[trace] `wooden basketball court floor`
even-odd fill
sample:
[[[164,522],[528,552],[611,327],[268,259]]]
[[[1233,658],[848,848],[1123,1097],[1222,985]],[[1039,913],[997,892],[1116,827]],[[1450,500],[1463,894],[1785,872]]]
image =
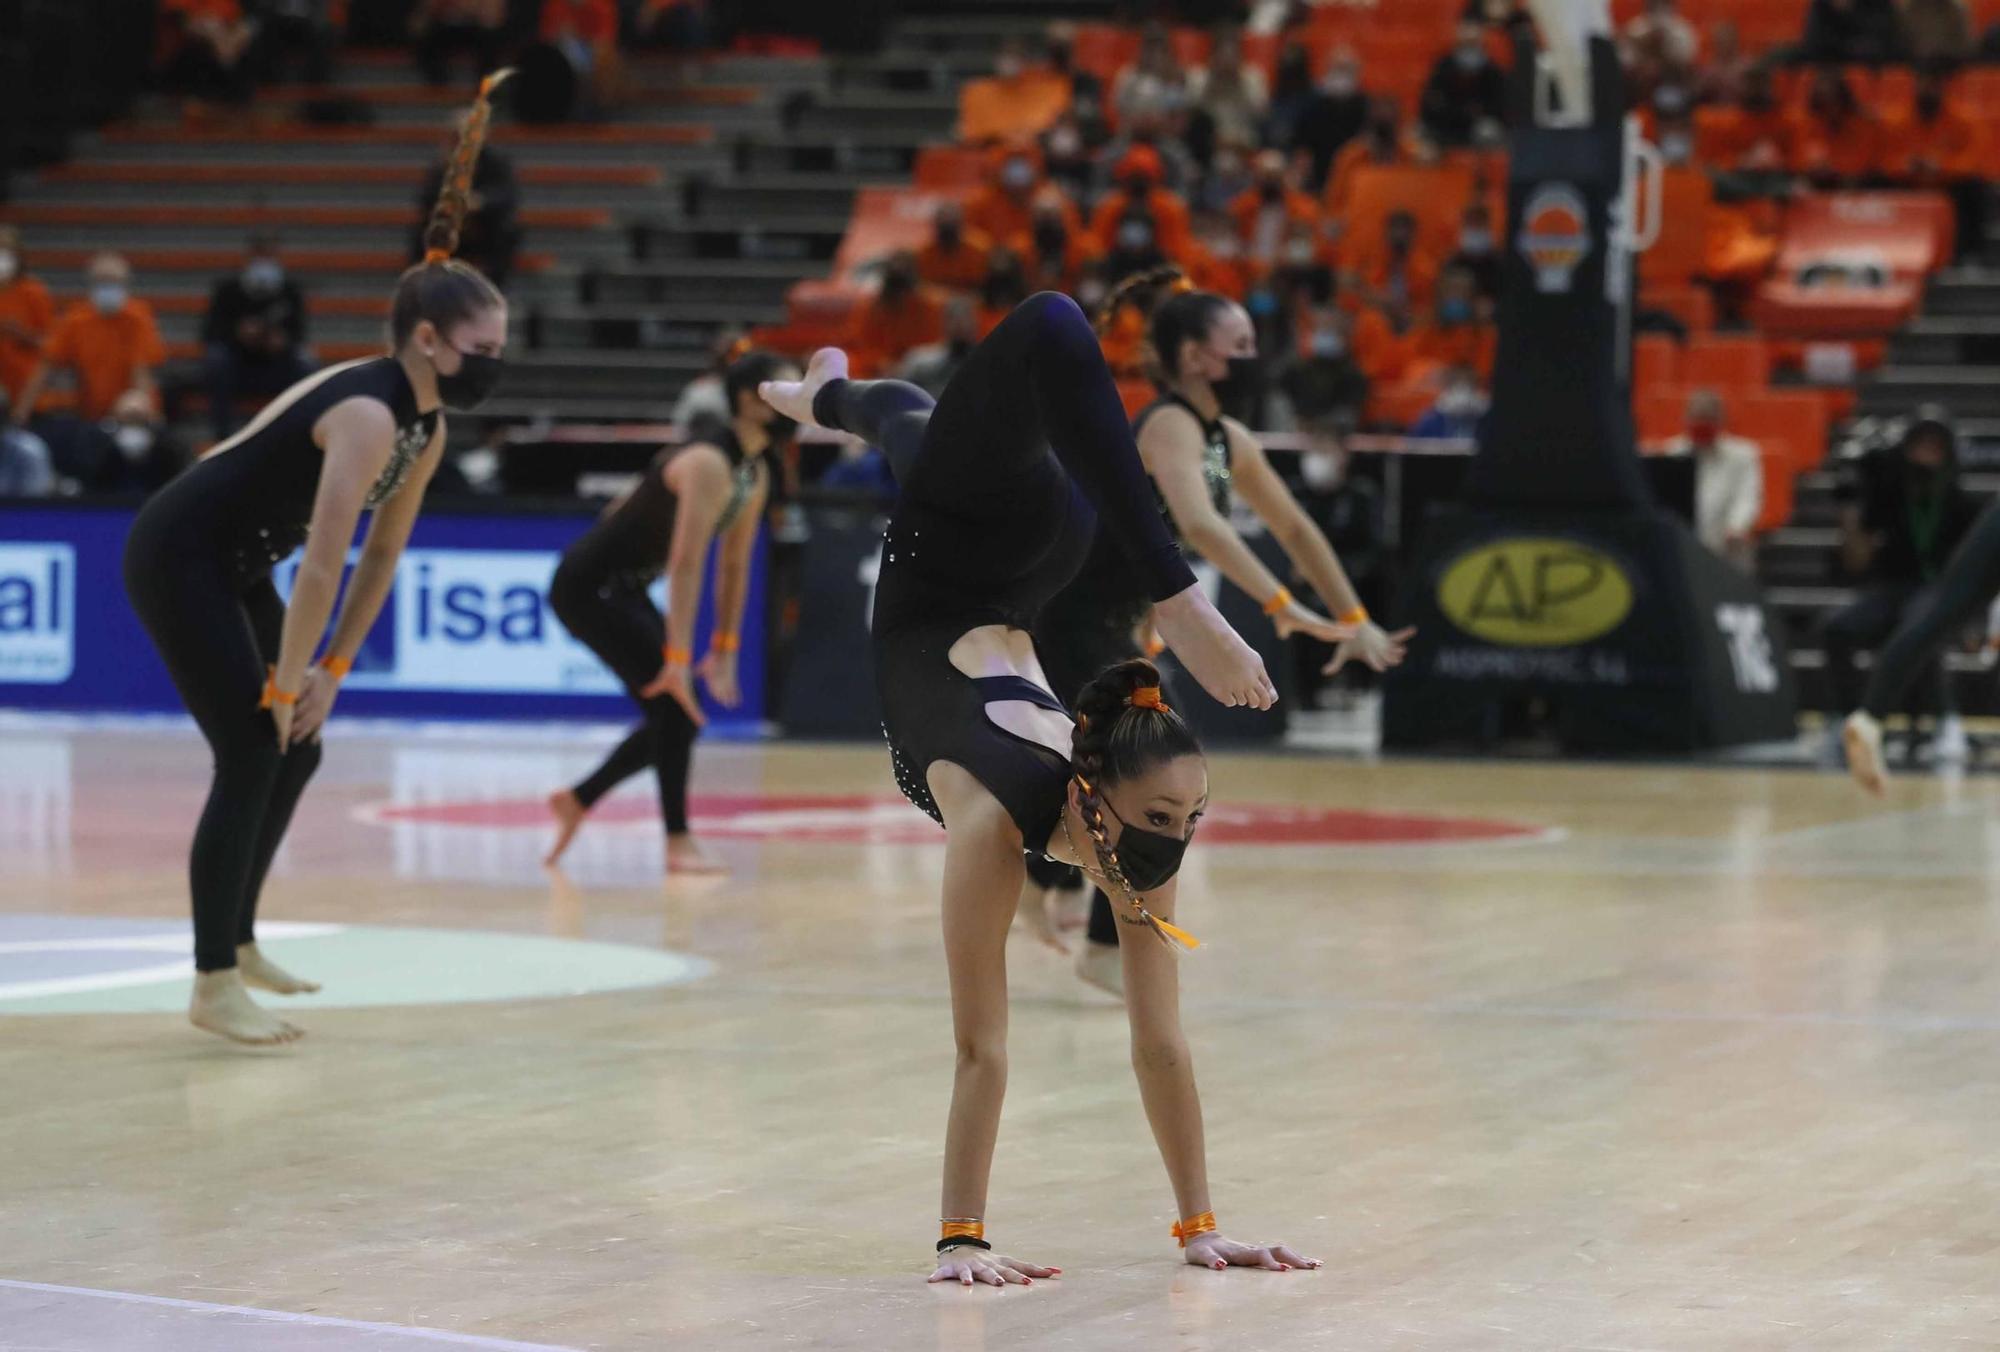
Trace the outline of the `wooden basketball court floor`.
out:
[[[521,805],[584,768],[601,742],[337,730],[266,898],[274,955],[329,980],[326,994],[284,1002],[310,1036],[283,1052],[238,1051],[183,1024],[183,848],[205,784],[205,753],[184,730],[8,724],[0,734],[0,1137],[0,1348],[71,1352],[542,1346],[569,1349],[1933,1349],[2000,1345],[2000,781],[1905,779],[1878,805],[1834,774],[1755,769],[1219,756],[1211,766],[1217,802],[1292,808],[1192,851],[1183,918],[1207,943],[1182,969],[1219,1217],[1235,1237],[1287,1241],[1327,1262],[1317,1273],[1210,1272],[1177,1264],[1172,1205],[1130,1078],[1121,1010],[1017,929],[1009,1088],[988,1221],[1000,1249],[1064,1268],[1061,1279],[998,1291],[926,1286],[952,1053],[936,910],[941,849],[894,807],[880,748],[704,745],[696,769],[734,875],[720,884],[663,883],[642,781],[580,839],[566,880],[539,871],[544,830]]]

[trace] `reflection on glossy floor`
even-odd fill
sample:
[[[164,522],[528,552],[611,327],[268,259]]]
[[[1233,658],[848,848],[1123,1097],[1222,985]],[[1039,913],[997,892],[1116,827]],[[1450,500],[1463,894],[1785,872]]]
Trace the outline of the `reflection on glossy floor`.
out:
[[[892,807],[880,749],[703,747],[697,773],[725,813],[729,881],[663,886],[657,837],[642,819],[585,828],[566,889],[539,873],[540,828],[477,802],[531,799],[589,763],[591,745],[350,735],[334,744],[272,883],[266,918],[295,923],[300,966],[324,942],[352,984],[484,1002],[296,1010],[312,1035],[294,1051],[245,1055],[158,1013],[65,1013],[119,961],[85,944],[84,994],[19,996],[66,940],[0,944],[0,1005],[48,1010],[0,1017],[0,1349],[380,1348],[535,1344],[565,1348],[1088,1349],[1877,1349],[2000,1345],[2000,783],[1905,781],[1878,807],[1830,775],[1752,770],[1219,758],[1216,799],[1518,822],[1498,843],[1212,844],[1193,851],[1186,918],[1209,944],[1184,972],[1223,1228],[1246,1238],[1284,1238],[1329,1261],[1318,1274],[1206,1273],[1174,1264],[1170,1198],[1126,1069],[1122,1013],[1017,934],[1011,1084],[988,1225],[1004,1249],[1067,1269],[1062,1280],[999,1293],[925,1287],[951,1053],[935,912],[941,851]],[[206,761],[184,732],[0,730],[0,923],[70,935],[181,917],[183,851]],[[700,961],[579,996],[465,994],[467,972],[535,971],[552,935]],[[286,1312],[284,1323],[210,1307]]]

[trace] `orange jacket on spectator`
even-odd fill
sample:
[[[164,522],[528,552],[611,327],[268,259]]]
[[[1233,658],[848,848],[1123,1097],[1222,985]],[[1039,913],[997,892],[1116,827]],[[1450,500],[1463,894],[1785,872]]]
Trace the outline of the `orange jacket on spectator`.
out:
[[[1697,154],[1720,168],[1739,168],[1750,162],[1767,161],[1771,167],[1782,168],[1788,161],[1793,126],[1786,113],[1776,108],[1756,111],[1740,107],[1701,108],[1696,112]]]
[[[1041,261],[1035,237],[1031,229],[1009,237],[1007,244],[1023,261],[1028,270],[1032,289],[1054,289],[1073,293],[1078,285],[1083,269],[1098,256],[1093,239],[1079,228],[1072,228],[1066,233],[1058,280],[1040,274]]]
[[[1184,201],[1175,193],[1157,186],[1149,190],[1141,204],[1150,214],[1155,224],[1157,242],[1162,252],[1170,258],[1178,258],[1187,253],[1191,242],[1190,212]],[[1102,252],[1112,252],[1120,220],[1134,203],[1125,189],[1114,189],[1101,199],[1092,217],[1091,232],[1096,247]]]
[[[1945,179],[1973,178],[1982,176],[1989,137],[1984,125],[1948,104],[1927,122],[1913,111],[1884,122],[1880,168],[1885,173],[1898,178],[1912,179],[1933,176]]]
[[[955,290],[975,289],[985,277],[993,241],[986,235],[968,227],[963,232],[956,246],[948,250],[934,237],[917,252],[918,273],[923,282],[931,286]]]
[[[618,16],[613,0],[543,0],[539,35],[545,41],[556,41],[566,31],[593,48],[616,45],[618,34]]]
[[[1881,127],[1875,118],[1863,111],[1836,123],[1823,120],[1807,110],[1798,110],[1791,116],[1787,167],[1797,174],[1828,174],[1842,178],[1860,178],[1875,172],[1880,158]]]
[[[1195,289],[1215,293],[1240,302],[1247,295],[1252,282],[1265,271],[1252,260],[1244,256],[1225,258],[1196,242],[1180,261]]]
[[[1408,352],[1416,359],[1446,366],[1470,366],[1478,372],[1482,384],[1490,384],[1497,345],[1497,332],[1493,324],[1476,322],[1446,326],[1435,323],[1419,324],[1408,336]]]
[[[1031,144],[1006,147],[993,157],[988,180],[965,204],[966,224],[995,241],[1011,240],[1031,230],[1036,200],[1052,193],[1061,197],[1066,225],[1073,234],[1082,230],[1082,220],[1072,201],[1045,177],[1039,148]],[[1002,177],[1009,162],[1024,160],[1033,166],[1033,178],[1023,187],[1009,187]]]
[[[857,357],[857,364],[865,371],[878,371],[895,362],[914,347],[943,341],[945,332],[942,300],[922,286],[897,302],[886,302],[879,296],[872,299],[858,312],[847,345]]]
[[[1052,125],[1069,105],[1072,87],[1070,78],[1046,67],[1032,66],[1011,77],[997,75],[968,81],[961,88],[959,103],[959,140],[979,145],[990,141],[1035,137]]]
[[[1402,284],[1403,302],[1413,314],[1430,308],[1439,270],[1437,263],[1420,249],[1411,251],[1399,271],[1386,253],[1378,248],[1360,259],[1353,270],[1365,295],[1356,298],[1372,306],[1387,303],[1383,298],[1393,291],[1399,276]]]
[[[1363,309],[1355,318],[1351,338],[1351,344],[1355,362],[1374,386],[1386,386],[1400,379],[1414,356],[1410,334],[1398,334],[1384,315],[1375,309]]]
[[[0,286],[0,388],[5,390],[10,405],[17,404],[26,381],[39,362],[41,349],[54,323],[54,303],[47,288],[39,279],[18,274],[13,281]]]
[[[1239,238],[1246,247],[1255,247],[1257,226],[1267,203],[1258,187],[1254,186],[1238,194],[1229,204],[1227,210]],[[1286,190],[1283,200],[1285,222],[1317,222],[1320,212],[1319,203],[1309,194],[1295,190]],[[1277,234],[1281,244],[1285,233],[1282,227]]]
[[[100,315],[87,301],[73,303],[57,322],[44,349],[43,358],[53,368],[67,367],[75,373],[77,385],[76,413],[90,422],[105,418],[119,396],[134,386],[139,370],[155,368],[166,358],[165,348],[149,304],[130,297],[116,314]]]

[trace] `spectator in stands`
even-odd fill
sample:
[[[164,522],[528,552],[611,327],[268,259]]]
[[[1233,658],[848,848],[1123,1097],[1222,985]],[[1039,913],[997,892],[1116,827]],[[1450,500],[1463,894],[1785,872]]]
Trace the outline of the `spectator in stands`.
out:
[[[1078,223],[1073,205],[1051,184],[1036,196],[1029,230],[1009,241],[1010,247],[1021,256],[1028,275],[1030,292],[1050,289],[1074,295],[1085,267],[1096,254],[1089,236]]]
[[[1629,22],[1621,32],[1618,46],[1630,87],[1637,97],[1648,97],[1656,86],[1667,81],[1684,85],[1691,81],[1700,44],[1693,26],[1677,12],[1675,0],[1647,0],[1644,9]]]
[[[17,402],[39,361],[40,352],[55,322],[54,302],[47,287],[27,270],[17,229],[10,225],[0,225],[0,392],[8,403]]]
[[[994,242],[984,234],[966,229],[964,208],[956,201],[946,200],[935,211],[932,238],[916,254],[919,278],[927,285],[955,291],[968,290],[978,286],[985,275],[988,255]]]
[[[1075,110],[1065,112],[1039,140],[1044,170],[1051,180],[1060,184],[1073,199],[1081,200],[1091,191],[1095,170],[1093,152],[1084,135]]]
[[[1329,211],[1338,217],[1346,214],[1353,176],[1363,166],[1405,163],[1408,159],[1400,124],[1400,109],[1393,98],[1377,97],[1370,100],[1368,121],[1361,135],[1351,140],[1336,154],[1327,178],[1324,198]]]
[[[418,0],[409,24],[418,64],[429,84],[440,86],[450,82],[450,61],[455,54],[471,53],[479,76],[499,68],[507,16],[505,0]]]
[[[1930,585],[1980,512],[1979,502],[1958,483],[1957,433],[1944,411],[1930,406],[1920,410],[1900,443],[1853,460],[1840,490],[1841,563],[1847,575],[1861,585],[1859,598],[1826,618],[1821,631],[1833,708],[1857,708],[1862,690],[1854,659],[1861,650],[1879,647],[1911,612],[1926,603]],[[1950,683],[1939,667],[1938,695],[1941,710],[1952,710]]]
[[[288,62],[296,60],[300,78],[311,84],[325,84],[330,78],[337,37],[329,8],[329,0],[249,0],[256,28],[248,62],[258,81],[273,82],[284,76]]]
[[[1453,48],[1438,58],[1423,89],[1420,102],[1420,118],[1428,134],[1443,146],[1463,146],[1473,143],[1476,128],[1483,123],[1500,124],[1505,112],[1505,76],[1487,52],[1482,30],[1476,22],[1460,22]]]
[[[684,52],[702,50],[710,45],[712,38],[710,0],[642,0],[634,21],[634,37],[640,45]]]
[[[938,397],[977,344],[982,334],[982,322],[978,307],[971,296],[959,295],[948,298],[943,307],[943,335],[939,341],[918,346],[906,353],[900,365],[902,378]]]
[[[561,50],[588,84],[599,108],[611,106],[617,101],[619,15],[614,0],[543,0],[538,31],[540,40]]]
[[[1067,75],[1030,63],[1025,45],[1020,39],[1010,37],[1001,43],[993,76],[967,82],[960,92],[959,139],[972,145],[1036,135],[1051,126],[1073,99],[1072,83]]]
[[[1828,65],[1885,63],[1903,59],[1902,30],[1893,0],[1813,0],[1807,14],[1800,54],[1805,61]]]
[[[983,339],[1016,307],[1028,298],[1031,289],[1022,257],[1006,246],[996,246],[989,254],[986,271],[978,289],[977,335]]]
[[[108,414],[85,438],[95,448],[78,486],[83,492],[97,494],[148,494],[162,487],[192,460],[186,447],[172,436],[150,398],[135,390],[121,396]]]
[[[1667,442],[1665,454],[1696,457],[1695,532],[1705,546],[1747,574],[1754,572],[1755,552],[1754,528],[1762,508],[1763,488],[1760,452],[1754,442],[1725,432],[1725,408],[1720,394],[1713,390],[1696,390],[1688,397],[1684,432]]]
[[[1178,135],[1177,120],[1160,113],[1143,113],[1131,119],[1121,127],[1118,137],[1101,146],[1096,154],[1099,170],[1104,175],[1106,191],[1118,186],[1123,177],[1126,158],[1132,151],[1143,149],[1153,156],[1159,167],[1158,185],[1186,201],[1203,183],[1203,166],[1197,163],[1186,144]],[[1213,147],[1218,155],[1224,147]]]
[[[1369,100],[1361,85],[1359,58],[1350,47],[1333,52],[1324,75],[1292,126],[1289,135],[1278,136],[1274,120],[1272,140],[1292,150],[1307,150],[1311,158],[1305,185],[1316,194],[1324,189],[1336,156],[1361,133],[1369,117]]]
[[[1307,309],[1300,324],[1303,353],[1280,369],[1277,384],[1297,425],[1312,431],[1341,432],[1353,429],[1368,399],[1369,383],[1353,352],[1351,315],[1329,302]]]
[[[76,387],[74,406],[78,418],[90,423],[105,418],[128,390],[144,396],[149,405],[157,403],[154,371],[167,355],[151,307],[131,294],[131,269],[124,258],[112,252],[93,257],[86,271],[88,299],[71,304],[56,323],[14,413],[23,422],[34,414],[50,374],[60,370],[71,373]]]
[[[1954,68],[1970,60],[1975,49],[1971,20],[1963,0],[1902,0],[1901,19],[1901,43],[1904,56],[1921,70]]]
[[[1473,370],[1483,385],[1491,380],[1498,338],[1490,310],[1481,303],[1474,274],[1465,267],[1447,265],[1439,274],[1429,318],[1412,332],[1412,350],[1416,358],[1448,367],[1464,367]]]
[[[1435,403],[1408,429],[1412,437],[1446,439],[1470,439],[1476,437],[1490,402],[1480,383],[1477,372],[1469,366],[1460,365],[1449,368],[1443,374]]]
[[[1049,24],[1045,34],[1044,47],[1045,63],[1050,71],[1069,82],[1071,102],[1085,101],[1102,106],[1104,94],[1101,80],[1094,74],[1077,67],[1073,59],[1078,29],[1074,22],[1059,20]]]
[[[1737,105],[1716,111],[1703,144],[1718,168],[1755,172],[1781,171],[1788,162],[1793,126],[1789,116],[1779,103],[1770,67],[1760,64],[1750,68]]]
[[[1040,152],[1032,141],[1016,141],[1000,152],[989,180],[978,189],[964,207],[964,220],[968,229],[996,242],[1010,242],[1031,228],[1035,207],[1048,192],[1061,202],[1071,228],[1081,229],[1081,220],[1074,208],[1044,176]]]
[[[1194,73],[1188,85],[1194,113],[1188,134],[1198,160],[1203,160],[1202,145],[1228,141],[1255,145],[1261,132],[1271,98],[1263,72],[1244,58],[1241,27],[1230,23],[1216,28],[1208,64]]]
[[[1161,23],[1149,22],[1142,31],[1140,48],[1134,63],[1120,71],[1113,81],[1110,103],[1121,126],[1144,114],[1176,118],[1185,113],[1190,101],[1187,76],[1174,53],[1169,30]]]
[[[865,497],[884,505],[892,504],[898,496],[898,487],[888,458],[881,449],[854,440],[842,441],[835,459],[819,477],[818,486],[825,491]],[[933,388],[925,385],[935,396],[944,388],[940,384]]]
[[[1253,144],[1232,140],[1220,144],[1216,147],[1207,173],[1196,178],[1188,200],[1192,212],[1198,214],[1227,213],[1237,198],[1255,187],[1253,162],[1256,150]]]
[[[1384,217],[1382,245],[1360,261],[1361,265],[1348,283],[1364,303],[1402,320],[1430,307],[1438,274],[1437,265],[1419,246],[1417,220],[1410,211],[1398,208]]]
[[[44,440],[26,427],[12,423],[8,391],[0,386],[0,499],[46,497],[57,491],[58,486],[50,450]]]
[[[1884,129],[1884,171],[1917,187],[1942,189],[1951,196],[1957,220],[1956,247],[1960,253],[1984,246],[1988,185],[1984,173],[1990,138],[1984,123],[1967,115],[1947,97],[1947,78],[1937,68],[1919,72],[1911,112]]]
[[[1300,122],[1315,97],[1312,52],[1303,42],[1292,41],[1283,46],[1276,61],[1266,116],[1261,132],[1264,143],[1285,146],[1294,144]]]
[[[504,288],[511,273],[522,235],[518,222],[519,192],[512,161],[489,143],[482,146],[475,168],[467,213],[456,256],[479,268],[496,286]],[[441,187],[458,134],[455,126],[447,135],[443,155],[432,165],[418,196],[419,212],[411,240],[411,258],[421,258],[423,228]]]
[[[1463,209],[1455,252],[1447,259],[1446,268],[1463,268],[1471,275],[1478,298],[1488,305],[1497,303],[1501,291],[1502,273],[1501,258],[1490,207],[1484,200],[1473,200]]]
[[[1126,152],[1116,163],[1116,187],[1103,196],[1092,217],[1092,232],[1100,249],[1109,255],[1120,247],[1120,235],[1132,218],[1142,218],[1150,224],[1149,249],[1156,244],[1165,257],[1179,257],[1187,251],[1190,239],[1188,206],[1179,196],[1163,186],[1163,163],[1157,148],[1141,144]],[[1137,236],[1127,231],[1124,243],[1129,248]]]
[[[1248,259],[1263,273],[1275,267],[1293,222],[1302,222],[1315,226],[1320,215],[1317,201],[1296,187],[1283,152],[1271,149],[1259,153],[1255,161],[1255,183],[1229,203],[1228,210],[1238,241]]]
[[[163,82],[167,87],[196,99],[236,105],[248,103],[253,91],[253,66],[248,58],[257,29],[245,14],[239,0],[164,0],[160,11],[165,35]]]
[[[1708,53],[1695,67],[1693,77],[1693,95],[1698,104],[1731,104],[1741,101],[1754,62],[1742,48],[1737,24],[1727,19],[1714,23],[1708,31]]]
[[[1795,113],[1789,140],[1790,169],[1822,187],[1855,186],[1877,171],[1881,152],[1879,123],[1857,98],[1844,70],[1834,67],[1822,67],[1814,71],[1806,106]]]
[[[1169,252],[1161,243],[1158,220],[1142,204],[1127,204],[1121,216],[1111,223],[1109,247],[1104,251],[1104,273],[1115,282],[1136,273],[1157,269],[1175,257],[1185,257],[1191,250],[1187,247]]]
[[[711,365],[684,386],[671,411],[670,421],[683,428],[691,427],[698,418],[712,418],[727,423],[731,415],[724,375],[727,367],[751,349],[746,333],[740,326],[724,326],[711,342]]]
[[[224,440],[241,423],[236,404],[241,397],[269,398],[309,374],[313,367],[306,351],[306,301],[299,283],[288,276],[275,238],[261,235],[251,237],[241,271],[214,283],[202,332],[204,348],[203,372],[209,400],[214,439]]]
[[[916,256],[907,250],[892,254],[884,265],[878,292],[858,313],[847,345],[858,369],[867,372],[881,370],[917,346],[940,341],[944,335],[943,304],[920,280]]]

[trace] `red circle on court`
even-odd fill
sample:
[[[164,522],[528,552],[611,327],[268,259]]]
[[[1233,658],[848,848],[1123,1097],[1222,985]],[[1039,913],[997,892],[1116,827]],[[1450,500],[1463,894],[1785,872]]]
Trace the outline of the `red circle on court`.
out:
[[[1232,802],[1212,807],[1200,826],[1199,837],[1204,843],[1368,845],[1528,840],[1547,836],[1547,828],[1514,821],[1429,814]],[[708,838],[843,843],[942,843],[939,826],[903,799],[862,795],[776,795],[699,795],[690,802],[690,829]],[[551,826],[551,816],[541,800],[500,799],[381,805],[367,811],[372,821],[460,827],[537,829]],[[591,814],[591,824],[641,824],[657,829],[659,814],[651,800],[637,795],[623,795],[602,801]]]

